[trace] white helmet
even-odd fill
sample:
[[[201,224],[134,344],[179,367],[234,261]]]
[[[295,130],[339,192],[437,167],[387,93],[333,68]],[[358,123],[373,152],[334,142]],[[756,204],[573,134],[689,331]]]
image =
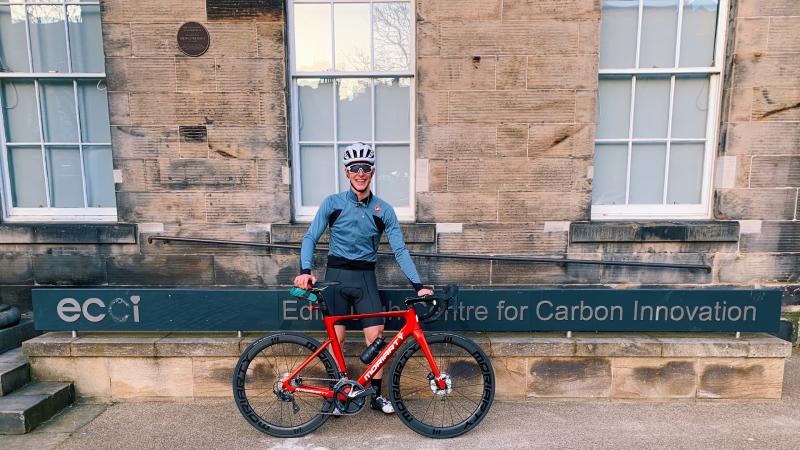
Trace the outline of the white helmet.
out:
[[[362,142],[358,142],[346,147],[343,157],[343,164],[346,166],[353,163],[360,162],[365,162],[371,164],[375,164],[375,155],[373,150],[369,145]]]

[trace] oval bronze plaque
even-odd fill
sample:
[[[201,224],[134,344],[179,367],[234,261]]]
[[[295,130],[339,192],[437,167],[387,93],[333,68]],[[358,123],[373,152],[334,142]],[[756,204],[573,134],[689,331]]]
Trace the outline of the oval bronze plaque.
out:
[[[210,36],[206,28],[201,24],[197,22],[187,22],[180,27],[177,34],[177,41],[179,49],[188,56],[196,57],[204,54],[210,48]]]

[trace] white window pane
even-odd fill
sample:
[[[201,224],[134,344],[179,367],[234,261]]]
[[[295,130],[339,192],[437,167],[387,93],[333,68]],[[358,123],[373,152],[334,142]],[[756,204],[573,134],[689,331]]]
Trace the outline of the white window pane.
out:
[[[51,201],[53,207],[75,207],[80,208],[84,207],[83,194],[83,184],[81,170],[81,164],[79,147],[47,147],[47,162]]]
[[[347,142],[349,143],[340,144],[338,150],[338,156],[337,163],[335,169],[339,174],[339,181],[338,192],[342,192],[350,189],[350,184],[348,179],[343,172],[344,164],[343,165],[344,157],[344,152],[347,146],[352,144],[352,142]]]
[[[110,142],[110,129],[106,88],[105,81],[95,80],[78,81],[78,97],[81,128],[81,136],[82,142],[90,142],[105,143]]]
[[[410,70],[411,62],[411,8],[409,3],[374,3],[373,8],[373,21],[375,70],[382,71],[397,71]]]
[[[669,177],[667,197],[667,204],[701,204],[701,197],[704,154],[704,144],[676,144],[672,143],[670,148]]]
[[[294,4],[294,24],[295,62],[297,71],[330,71],[332,67],[332,43],[331,20],[331,6],[327,4]]]
[[[409,196],[410,184],[410,151],[408,145],[378,145],[376,148],[376,183],[377,195],[395,207],[410,206]]]
[[[384,78],[375,80],[375,134],[376,140],[385,141],[409,141],[411,123],[410,122],[410,80],[406,78]]]
[[[334,175],[334,155],[332,146],[300,145],[301,183],[301,202],[303,206],[319,206],[324,198],[334,192],[335,182]]]
[[[337,119],[338,139],[358,141],[371,140],[372,134],[371,92],[369,79],[344,78],[337,80]]]
[[[680,67],[702,67],[713,66],[718,5],[718,0],[685,0],[681,36]]]
[[[370,44],[370,17],[369,4],[334,4],[335,51],[336,71],[370,71],[372,66]]]
[[[631,84],[631,78],[626,79],[600,79],[598,89],[597,126],[596,137],[601,139],[606,138],[627,138],[629,133]]]
[[[667,78],[646,78],[638,77],[636,81],[635,94],[633,137],[638,138],[663,138],[667,136],[669,106],[670,80]]]
[[[600,68],[632,68],[635,64],[635,58],[638,18],[638,0],[605,0],[603,4],[601,19],[600,58]]]
[[[594,171],[592,193],[592,204],[625,204],[625,190],[627,167],[627,162],[628,144],[596,144],[594,159]]]
[[[674,67],[675,48],[677,32],[678,0],[645,0],[643,12],[639,68],[665,67]]]
[[[28,10],[29,25],[31,40],[33,67],[35,72],[48,72],[53,71],[63,73],[68,71],[66,47],[66,37],[64,21],[64,7],[56,5],[29,5]]]
[[[24,6],[20,5],[12,5],[10,6],[0,6],[0,71],[19,72],[29,72],[28,56],[26,45]]]
[[[6,123],[6,136],[9,142],[41,142],[34,83],[30,81],[4,81],[2,85],[2,101]]]
[[[672,138],[705,138],[707,112],[708,114],[709,86],[709,78],[677,78],[675,86],[672,126]]]
[[[47,207],[44,172],[42,160],[42,150],[40,146],[25,146],[23,147],[9,147],[8,154],[8,161],[10,172],[10,178],[12,202],[15,207],[32,208],[40,208]]]
[[[100,7],[96,5],[79,6],[70,4],[67,8],[72,68],[73,72],[104,72],[104,57],[102,43],[102,35],[100,17]]]
[[[86,178],[87,201],[89,207],[115,207],[115,188],[113,178],[113,166],[111,148],[107,146],[83,146],[84,169]]]
[[[332,79],[298,79],[298,88],[299,132],[301,141],[312,141],[333,140],[333,89],[334,85]]]
[[[45,141],[50,142],[78,142],[77,123],[73,85],[73,81],[58,80],[54,81],[40,82],[42,113]]]
[[[634,144],[632,150],[630,175],[629,204],[662,204],[666,149],[666,144]]]

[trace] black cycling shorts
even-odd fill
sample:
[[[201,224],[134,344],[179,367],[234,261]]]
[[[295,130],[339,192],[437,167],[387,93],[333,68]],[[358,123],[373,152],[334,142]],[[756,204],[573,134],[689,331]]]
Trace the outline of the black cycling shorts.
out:
[[[324,296],[328,310],[328,314],[336,316],[343,315],[375,313],[383,312],[385,310],[379,295],[375,274],[374,270],[352,270],[328,267],[325,276],[325,281],[339,281],[339,285],[329,287],[324,293]],[[385,324],[383,316],[373,318],[361,319],[361,328]]]

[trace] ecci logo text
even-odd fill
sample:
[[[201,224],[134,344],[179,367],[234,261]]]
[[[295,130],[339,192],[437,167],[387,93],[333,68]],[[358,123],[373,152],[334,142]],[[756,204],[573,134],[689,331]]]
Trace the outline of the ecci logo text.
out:
[[[128,322],[131,317],[133,322],[139,323],[139,308],[140,296],[131,296],[129,300],[124,299],[119,297],[109,302],[108,306],[99,298],[94,297],[86,299],[81,303],[73,298],[64,298],[59,301],[56,307],[58,317],[62,320],[69,323],[76,322],[82,317],[91,322],[99,322],[103,320],[108,316],[114,321],[120,323]]]

